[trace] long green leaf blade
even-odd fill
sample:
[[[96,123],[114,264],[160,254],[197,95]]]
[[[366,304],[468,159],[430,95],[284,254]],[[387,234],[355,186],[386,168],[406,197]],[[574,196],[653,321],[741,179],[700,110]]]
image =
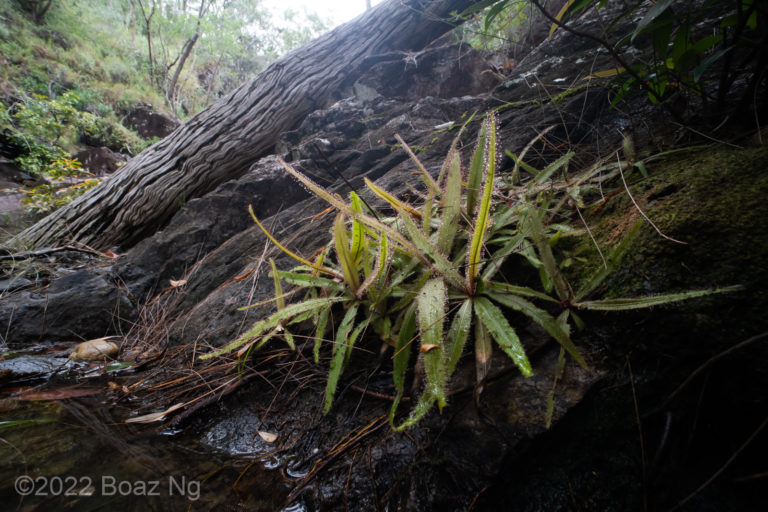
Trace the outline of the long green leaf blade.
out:
[[[445,190],[442,201],[442,215],[441,222],[438,234],[438,248],[443,254],[450,255],[458,228],[460,216],[461,204],[461,161],[459,151],[454,151],[449,157],[451,159],[447,176]]]
[[[476,404],[479,404],[481,395],[484,388],[485,382],[490,369],[490,363],[492,355],[492,349],[491,338],[488,330],[482,322],[475,322],[475,358],[476,380],[474,395]]]
[[[334,225],[334,241],[337,257],[346,282],[353,292],[356,292],[360,285],[357,267],[350,251],[349,243],[347,235],[347,231],[345,223],[344,214],[340,212],[337,214]]]
[[[494,339],[506,354],[510,357],[520,370],[524,376],[532,376],[532,369],[523,347],[513,328],[511,327],[499,308],[494,305],[485,297],[477,297],[473,302],[475,313],[478,319],[488,330]]]
[[[507,294],[487,293],[488,297],[501,304],[522,313],[527,316],[546,330],[559,344],[565,348],[568,352],[581,366],[586,368],[586,364],[568,334],[557,320],[544,310],[539,308],[521,297]]]
[[[678,293],[658,295],[654,296],[631,298],[613,298],[591,301],[584,301],[574,304],[576,308],[603,311],[620,311],[647,308],[713,294],[733,292],[743,290],[743,286],[737,285],[723,288],[713,289],[694,290]]]
[[[470,299],[466,299],[458,310],[453,319],[446,341],[446,346],[445,350],[448,355],[447,371],[448,375],[452,375],[461,356],[470,332],[472,316],[472,304]]]
[[[421,336],[420,352],[424,359],[424,364],[427,381],[426,385],[431,395],[436,398],[440,409],[446,405],[445,382],[447,377],[446,373],[443,340],[443,324],[445,316],[446,296],[445,282],[439,277],[428,281],[416,297],[419,328]]]
[[[349,334],[353,327],[355,318],[358,310],[358,304],[353,304],[346,312],[338,329],[332,352],[332,358],[326,387],[325,396],[324,414],[328,413],[331,407],[341,373],[342,373],[348,350],[350,349],[347,343]]]

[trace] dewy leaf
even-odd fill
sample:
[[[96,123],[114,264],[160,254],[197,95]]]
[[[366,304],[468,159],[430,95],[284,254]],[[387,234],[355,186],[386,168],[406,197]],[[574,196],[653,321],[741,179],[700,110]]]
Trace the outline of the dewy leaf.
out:
[[[338,297],[324,298],[314,299],[286,306],[284,309],[272,314],[266,319],[255,322],[253,327],[248,331],[235,340],[223,347],[213,352],[206,354],[200,356],[201,361],[233,351],[256,337],[276,327],[281,321],[286,320],[303,313],[319,309],[333,303],[342,301],[344,298]]]
[[[454,316],[445,344],[445,351],[448,356],[447,373],[449,376],[453,373],[460,358],[469,335],[472,317],[472,304],[470,299],[466,299]]]
[[[581,366],[586,368],[586,364],[573,343],[568,333],[564,330],[559,322],[548,313],[522,298],[514,295],[489,293],[487,295],[495,301],[505,306],[520,312],[526,315],[542,327],[566,349],[569,353]]]
[[[461,205],[461,163],[459,151],[453,151],[446,181],[446,189],[442,199],[442,215],[441,222],[438,234],[438,248],[443,254],[450,255],[453,245],[459,222]]]
[[[285,302],[282,288],[280,280],[280,276],[273,258],[270,258],[270,263],[272,270],[273,279],[275,291],[275,300],[277,311],[281,310],[285,308]]]
[[[344,214],[340,212],[337,214],[334,225],[334,240],[335,248],[339,264],[342,270],[346,282],[354,294],[360,285],[357,267],[353,259],[350,251],[345,222]]]
[[[382,233],[379,245],[379,251],[374,271],[365,279],[356,292],[356,299],[361,300],[362,296],[371,285],[376,282],[388,266],[389,260],[386,234]]]
[[[401,218],[408,234],[414,245],[422,254],[428,256],[436,270],[448,281],[454,286],[461,287],[463,281],[460,275],[453,265],[441,251],[436,247],[432,243],[424,234],[409,216],[401,214]]]
[[[484,296],[473,299],[474,310],[478,319],[488,330],[497,343],[502,349],[514,362],[525,376],[532,376],[532,370],[524,349],[514,330],[509,324],[499,308],[495,306]]]
[[[660,295],[634,298],[617,298],[578,302],[574,304],[575,308],[603,311],[617,311],[647,308],[671,303],[707,295],[722,293],[736,292],[745,289],[740,285],[714,289],[694,290],[678,293]]]
[[[350,251],[352,260],[357,266],[361,259],[364,246],[364,228],[358,221],[353,218],[352,223],[352,245]],[[355,192],[350,192],[351,205],[352,210],[360,214],[363,213],[361,200]]]
[[[384,190],[376,185],[366,177],[364,181],[369,188],[378,196],[386,201],[395,208],[399,212],[405,211],[410,215],[419,219],[423,216],[420,211],[404,203],[388,193]]]
[[[249,205],[248,209],[254,221],[267,237],[285,253],[294,259],[305,265],[318,271],[332,275],[335,277],[341,278],[342,276],[331,270],[321,266],[318,266],[311,262],[299,256],[288,249],[279,242],[262,224],[254,214],[252,206]]]
[[[401,138],[399,134],[395,134],[394,136],[397,141],[401,144],[403,148],[412,160],[417,166],[424,180],[429,188],[433,189],[434,192],[438,192],[439,188],[437,184],[430,174],[428,173],[423,165],[412,150],[405,141]]]
[[[332,353],[332,358],[326,387],[325,398],[324,415],[329,412],[337,386],[346,358],[349,348],[347,344],[349,334],[353,327],[355,318],[358,310],[358,304],[353,304],[346,312],[338,329]]]
[[[419,292],[416,298],[419,328],[421,335],[421,346],[435,346],[426,352],[422,353],[427,381],[426,385],[431,395],[436,397],[440,410],[446,405],[445,382],[447,377],[445,369],[445,360],[443,348],[443,324],[445,316],[446,290],[444,281],[438,277],[428,281]]]
[[[403,318],[403,322],[400,328],[393,358],[393,382],[396,391],[400,394],[404,391],[405,376],[410,356],[412,343],[414,339],[416,331],[416,302],[413,302],[406,311]]]
[[[313,350],[314,362],[319,363],[319,353],[325,334],[330,314],[331,307],[329,306],[320,311],[316,325],[315,337]]]
[[[466,288],[469,295],[473,294],[476,286],[476,279],[479,273],[484,238],[489,224],[492,191],[494,184],[496,152],[496,142],[495,133],[496,129],[495,118],[491,113],[486,118],[486,131],[488,139],[485,161],[485,184],[479,208],[476,215],[472,237],[468,250],[466,262],[467,266],[466,273]]]
[[[480,187],[482,186],[483,172],[483,165],[485,154],[486,140],[487,136],[486,129],[486,123],[483,123],[480,130],[470,166],[466,196],[466,207],[468,215],[473,216],[477,205],[477,198],[480,192]]]
[[[527,216],[531,235],[536,246],[539,257],[542,263],[547,276],[554,285],[555,290],[560,300],[568,300],[570,296],[570,292],[566,282],[558,268],[551,248],[545,235],[540,216],[543,212],[536,209],[530,209]]]

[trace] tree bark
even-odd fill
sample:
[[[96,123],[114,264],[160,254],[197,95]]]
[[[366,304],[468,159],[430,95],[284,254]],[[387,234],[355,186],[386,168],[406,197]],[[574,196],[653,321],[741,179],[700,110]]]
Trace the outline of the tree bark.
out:
[[[272,149],[279,134],[297,125],[306,115],[338,98],[341,90],[350,85],[364,72],[372,57],[395,52],[418,51],[454,26],[443,20],[452,12],[463,10],[474,2],[470,0],[391,0],[378,5],[366,13],[279,59],[249,82],[196,115],[166,138],[139,154],[103,183],[21,233],[14,240],[27,249],[76,242],[98,249],[106,249],[114,246],[129,247],[162,227],[186,201],[204,195],[222,183],[243,175],[254,162]]]

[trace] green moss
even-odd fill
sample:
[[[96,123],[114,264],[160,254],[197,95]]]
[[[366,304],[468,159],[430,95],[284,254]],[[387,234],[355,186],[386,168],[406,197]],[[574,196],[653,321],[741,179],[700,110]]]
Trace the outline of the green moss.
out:
[[[768,252],[768,232],[765,228],[768,206],[765,200],[768,195],[768,148],[732,149],[711,149],[679,156],[649,166],[650,176],[631,186],[632,194],[645,213],[664,234],[687,243],[681,244],[663,238],[646,222],[615,275],[610,279],[602,292],[604,296],[625,296],[676,291],[685,289],[744,284],[756,291],[768,285],[768,272],[764,263]],[[605,255],[641,217],[626,192],[619,192],[604,204],[593,207],[586,217]],[[589,263],[568,271],[575,285],[581,285],[602,262],[589,238],[584,237],[573,251],[587,258]],[[617,188],[624,188],[619,180]]]

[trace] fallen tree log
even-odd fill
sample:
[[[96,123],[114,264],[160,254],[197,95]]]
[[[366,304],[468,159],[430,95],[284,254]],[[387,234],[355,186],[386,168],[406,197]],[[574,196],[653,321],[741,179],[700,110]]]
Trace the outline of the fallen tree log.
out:
[[[444,20],[452,11],[460,11],[472,4],[472,0],[390,0],[379,5],[352,21],[337,28],[309,44],[282,57],[253,79],[195,116],[166,138],[135,157],[119,171],[99,186],[19,234],[13,241],[26,249],[79,242],[96,249],[106,249],[114,246],[129,247],[161,228],[186,201],[204,195],[222,183],[243,175],[258,158],[270,152],[279,134],[297,125],[309,113],[338,98],[339,92],[350,86],[379,56],[403,52],[402,58],[414,59],[414,54],[453,27]]]

